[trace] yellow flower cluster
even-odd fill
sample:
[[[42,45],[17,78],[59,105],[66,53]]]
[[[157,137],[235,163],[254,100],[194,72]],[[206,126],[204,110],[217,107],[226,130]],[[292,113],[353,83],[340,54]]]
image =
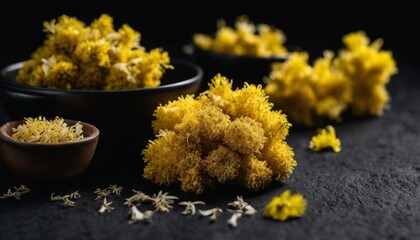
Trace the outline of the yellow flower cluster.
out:
[[[227,26],[223,20],[219,20],[218,29],[215,34],[214,39],[212,36],[200,33],[194,34],[193,39],[194,44],[204,51],[241,56],[270,57],[287,53],[287,49],[282,45],[285,41],[285,36],[282,31],[278,29],[265,24],[253,25],[246,16],[239,16],[236,21],[234,28]]]
[[[296,163],[293,150],[285,141],[290,125],[285,115],[278,111],[272,110],[273,104],[268,102],[268,98],[264,92],[261,85],[257,86],[245,84],[242,89],[232,90],[232,82],[222,75],[218,74],[213,78],[208,90],[202,93],[196,98],[190,95],[178,99],[156,109],[154,113],[153,129],[157,135],[157,139],[151,141],[143,152],[145,162],[144,177],[158,184],[168,185],[180,182],[182,190],[200,193],[207,188],[220,184],[228,183],[239,184],[247,188],[255,190],[261,189],[273,180],[282,180],[286,178],[292,173]]]
[[[301,194],[291,194],[290,190],[286,190],[285,192],[278,196],[273,198],[265,207],[264,212],[264,217],[271,218],[275,220],[285,221],[290,217],[299,217],[304,214],[306,210],[307,202]]]
[[[16,140],[21,142],[36,143],[60,143],[71,142],[79,140],[83,138],[83,125],[78,122],[74,125],[70,126],[67,125],[63,118],[56,117],[54,120],[48,120],[44,117],[39,116],[38,118],[33,118],[29,117],[24,119],[24,123],[19,125],[11,130],[15,133],[13,133],[12,138]]]
[[[291,54],[289,59],[283,63],[274,63],[265,90],[274,104],[286,113],[292,122],[307,126],[319,125],[323,118],[333,119],[337,119],[346,108],[351,100],[351,82],[342,72],[338,71],[332,63],[334,56],[332,52],[325,51],[324,57],[316,60],[313,67],[308,64],[308,54],[296,52]]]
[[[330,125],[329,125],[324,129],[319,129],[317,135],[313,136],[309,144],[309,148],[314,151],[321,151],[325,149],[331,149],[335,152],[337,153],[341,151],[341,144],[340,140],[336,137],[336,133],[334,127]]]
[[[314,62],[313,67],[308,64],[308,53],[293,53],[288,60],[282,63],[273,63],[265,90],[274,104],[286,113],[293,123],[308,126],[320,125],[324,120],[339,120],[342,113],[350,107],[353,114],[358,116],[365,115],[380,115],[389,99],[385,86],[391,75],[397,71],[395,62],[390,51],[381,51],[381,39],[369,45],[369,40],[363,32],[356,32],[344,36],[343,40],[347,48],[339,52],[339,56],[335,58],[332,52],[326,51],[323,58],[319,58]]]
[[[342,50],[337,61],[337,67],[343,71],[352,81],[352,101],[350,105],[351,109],[353,115],[358,116],[368,115],[379,116],[383,114],[383,111],[389,101],[389,96],[385,86],[390,81],[390,76],[396,73],[397,69],[395,61],[392,56],[392,52],[380,50],[383,43],[382,39],[376,39],[372,44],[363,32],[355,32],[344,36],[343,41],[347,49]]]
[[[113,19],[108,15],[104,14],[87,26],[76,18],[63,15],[56,19],[44,22],[44,30],[47,34],[44,44],[36,50],[20,70],[16,79],[19,82],[35,86],[63,89],[81,89],[116,90],[159,86],[165,69],[171,69],[169,54],[161,49],[154,49],[148,52],[140,44],[140,34],[126,24],[116,31],[113,27]]]

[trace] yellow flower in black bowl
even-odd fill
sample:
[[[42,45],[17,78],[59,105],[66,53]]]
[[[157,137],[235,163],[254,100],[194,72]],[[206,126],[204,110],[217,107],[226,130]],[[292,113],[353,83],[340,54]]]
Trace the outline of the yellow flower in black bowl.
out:
[[[149,138],[153,136],[151,126],[153,111],[159,104],[174,100],[180,95],[195,94],[199,88],[203,74],[201,68],[193,62],[177,59],[170,59],[168,53],[159,48],[148,51],[140,44],[140,34],[125,24],[119,30],[114,30],[111,16],[102,15],[88,26],[74,17],[64,16],[44,23],[46,38],[43,46],[39,47],[28,61],[12,64],[2,69],[1,76],[1,100],[10,120],[18,120],[28,116],[44,116],[50,118],[61,116],[68,119],[77,119],[94,124],[101,129],[102,136],[97,152],[109,159],[138,155],[138,149],[146,145]]]

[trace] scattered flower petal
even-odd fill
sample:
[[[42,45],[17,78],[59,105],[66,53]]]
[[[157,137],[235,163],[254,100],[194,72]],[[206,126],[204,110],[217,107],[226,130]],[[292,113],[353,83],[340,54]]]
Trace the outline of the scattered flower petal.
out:
[[[194,215],[196,213],[196,209],[195,205],[205,205],[205,203],[201,201],[197,201],[191,202],[193,201],[184,201],[177,204],[180,205],[186,206],[184,210],[181,213],[184,215]]]
[[[234,228],[238,227],[237,226],[237,221],[241,216],[242,218],[242,213],[233,213],[231,217],[229,218],[227,222],[228,222],[229,226],[233,227]]]
[[[210,221],[212,222],[216,221],[217,217],[224,211],[220,208],[216,208],[218,207],[212,209],[206,210],[199,210],[199,213],[203,216],[209,216]]]

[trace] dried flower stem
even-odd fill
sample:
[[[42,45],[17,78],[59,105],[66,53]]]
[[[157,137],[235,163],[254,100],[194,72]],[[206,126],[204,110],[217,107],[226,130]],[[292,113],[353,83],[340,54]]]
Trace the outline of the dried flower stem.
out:
[[[153,204],[155,208],[156,211],[161,212],[168,212],[173,208],[172,204],[173,204],[175,199],[179,199],[178,197],[170,195],[168,195],[168,192],[164,193],[163,194],[161,190],[158,194],[154,194],[152,198],[153,200]]]
[[[68,195],[60,196],[54,196],[54,193],[52,193],[50,198],[52,202],[53,201],[57,201],[61,200],[62,201],[62,205],[66,207],[71,207],[75,206],[75,202],[70,200],[71,199],[77,199],[81,197],[81,195],[77,192],[79,191],[75,191],[75,192]]]
[[[24,185],[19,186],[21,187],[14,187],[15,191],[13,193],[9,188],[7,192],[8,193],[2,194],[4,195],[0,197],[0,199],[4,199],[12,197],[18,200],[20,200],[21,195],[30,191],[31,190]]]
[[[106,212],[110,212],[115,209],[113,208],[115,207],[111,207],[112,202],[107,202],[106,196],[105,198],[104,196],[103,201],[101,208],[97,211],[102,214],[102,213]]]
[[[123,187],[116,185],[109,185],[109,187],[103,189],[101,188],[97,188],[94,193],[98,194],[95,200],[102,199],[111,195],[109,194],[115,194],[119,196],[120,196],[123,189]]]
[[[123,188],[123,187],[115,185],[109,185],[109,187],[107,189],[111,191],[111,193],[113,193],[119,196],[121,195]]]
[[[246,215],[253,215],[258,211],[246,202],[244,201],[242,196],[237,196],[237,200],[228,204],[228,211],[234,213],[243,213]]]
[[[218,207],[212,209],[206,210],[199,210],[199,213],[203,216],[209,216],[210,221],[212,222],[216,221],[217,217],[224,211],[220,208],[216,208]]]
[[[185,208],[181,213],[184,215],[194,215],[196,213],[196,209],[195,205],[205,205],[205,202],[199,201],[190,202],[192,201],[184,201],[177,204],[185,206]]]
[[[148,210],[144,212],[144,213],[138,210],[136,206],[132,205],[129,212],[130,216],[130,219],[129,224],[131,224],[135,223],[139,221],[145,221],[150,222],[152,217],[154,213],[154,211]]]
[[[135,206],[143,202],[153,202],[154,200],[153,198],[146,194],[140,191],[134,190],[134,189],[132,190],[135,194],[128,198],[126,198],[126,200],[124,203],[124,205],[126,205],[130,207]]]
[[[238,227],[237,226],[237,221],[241,216],[242,218],[242,213],[236,212],[237,213],[233,213],[231,217],[229,218],[227,222],[228,222],[229,226],[233,227],[234,228]]]

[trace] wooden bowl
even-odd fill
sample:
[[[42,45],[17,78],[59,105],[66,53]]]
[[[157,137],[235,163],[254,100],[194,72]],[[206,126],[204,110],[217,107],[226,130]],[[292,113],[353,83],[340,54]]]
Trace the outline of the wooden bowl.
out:
[[[99,130],[94,126],[84,122],[80,122],[83,126],[83,139],[72,142],[52,144],[28,143],[14,140],[11,136],[14,133],[12,129],[23,123],[23,120],[6,122],[0,128],[0,153],[10,171],[14,173],[22,182],[30,186],[37,186],[58,185],[73,179],[83,172],[88,166],[95,152],[99,137]],[[65,120],[68,125],[73,125],[79,121]]]

